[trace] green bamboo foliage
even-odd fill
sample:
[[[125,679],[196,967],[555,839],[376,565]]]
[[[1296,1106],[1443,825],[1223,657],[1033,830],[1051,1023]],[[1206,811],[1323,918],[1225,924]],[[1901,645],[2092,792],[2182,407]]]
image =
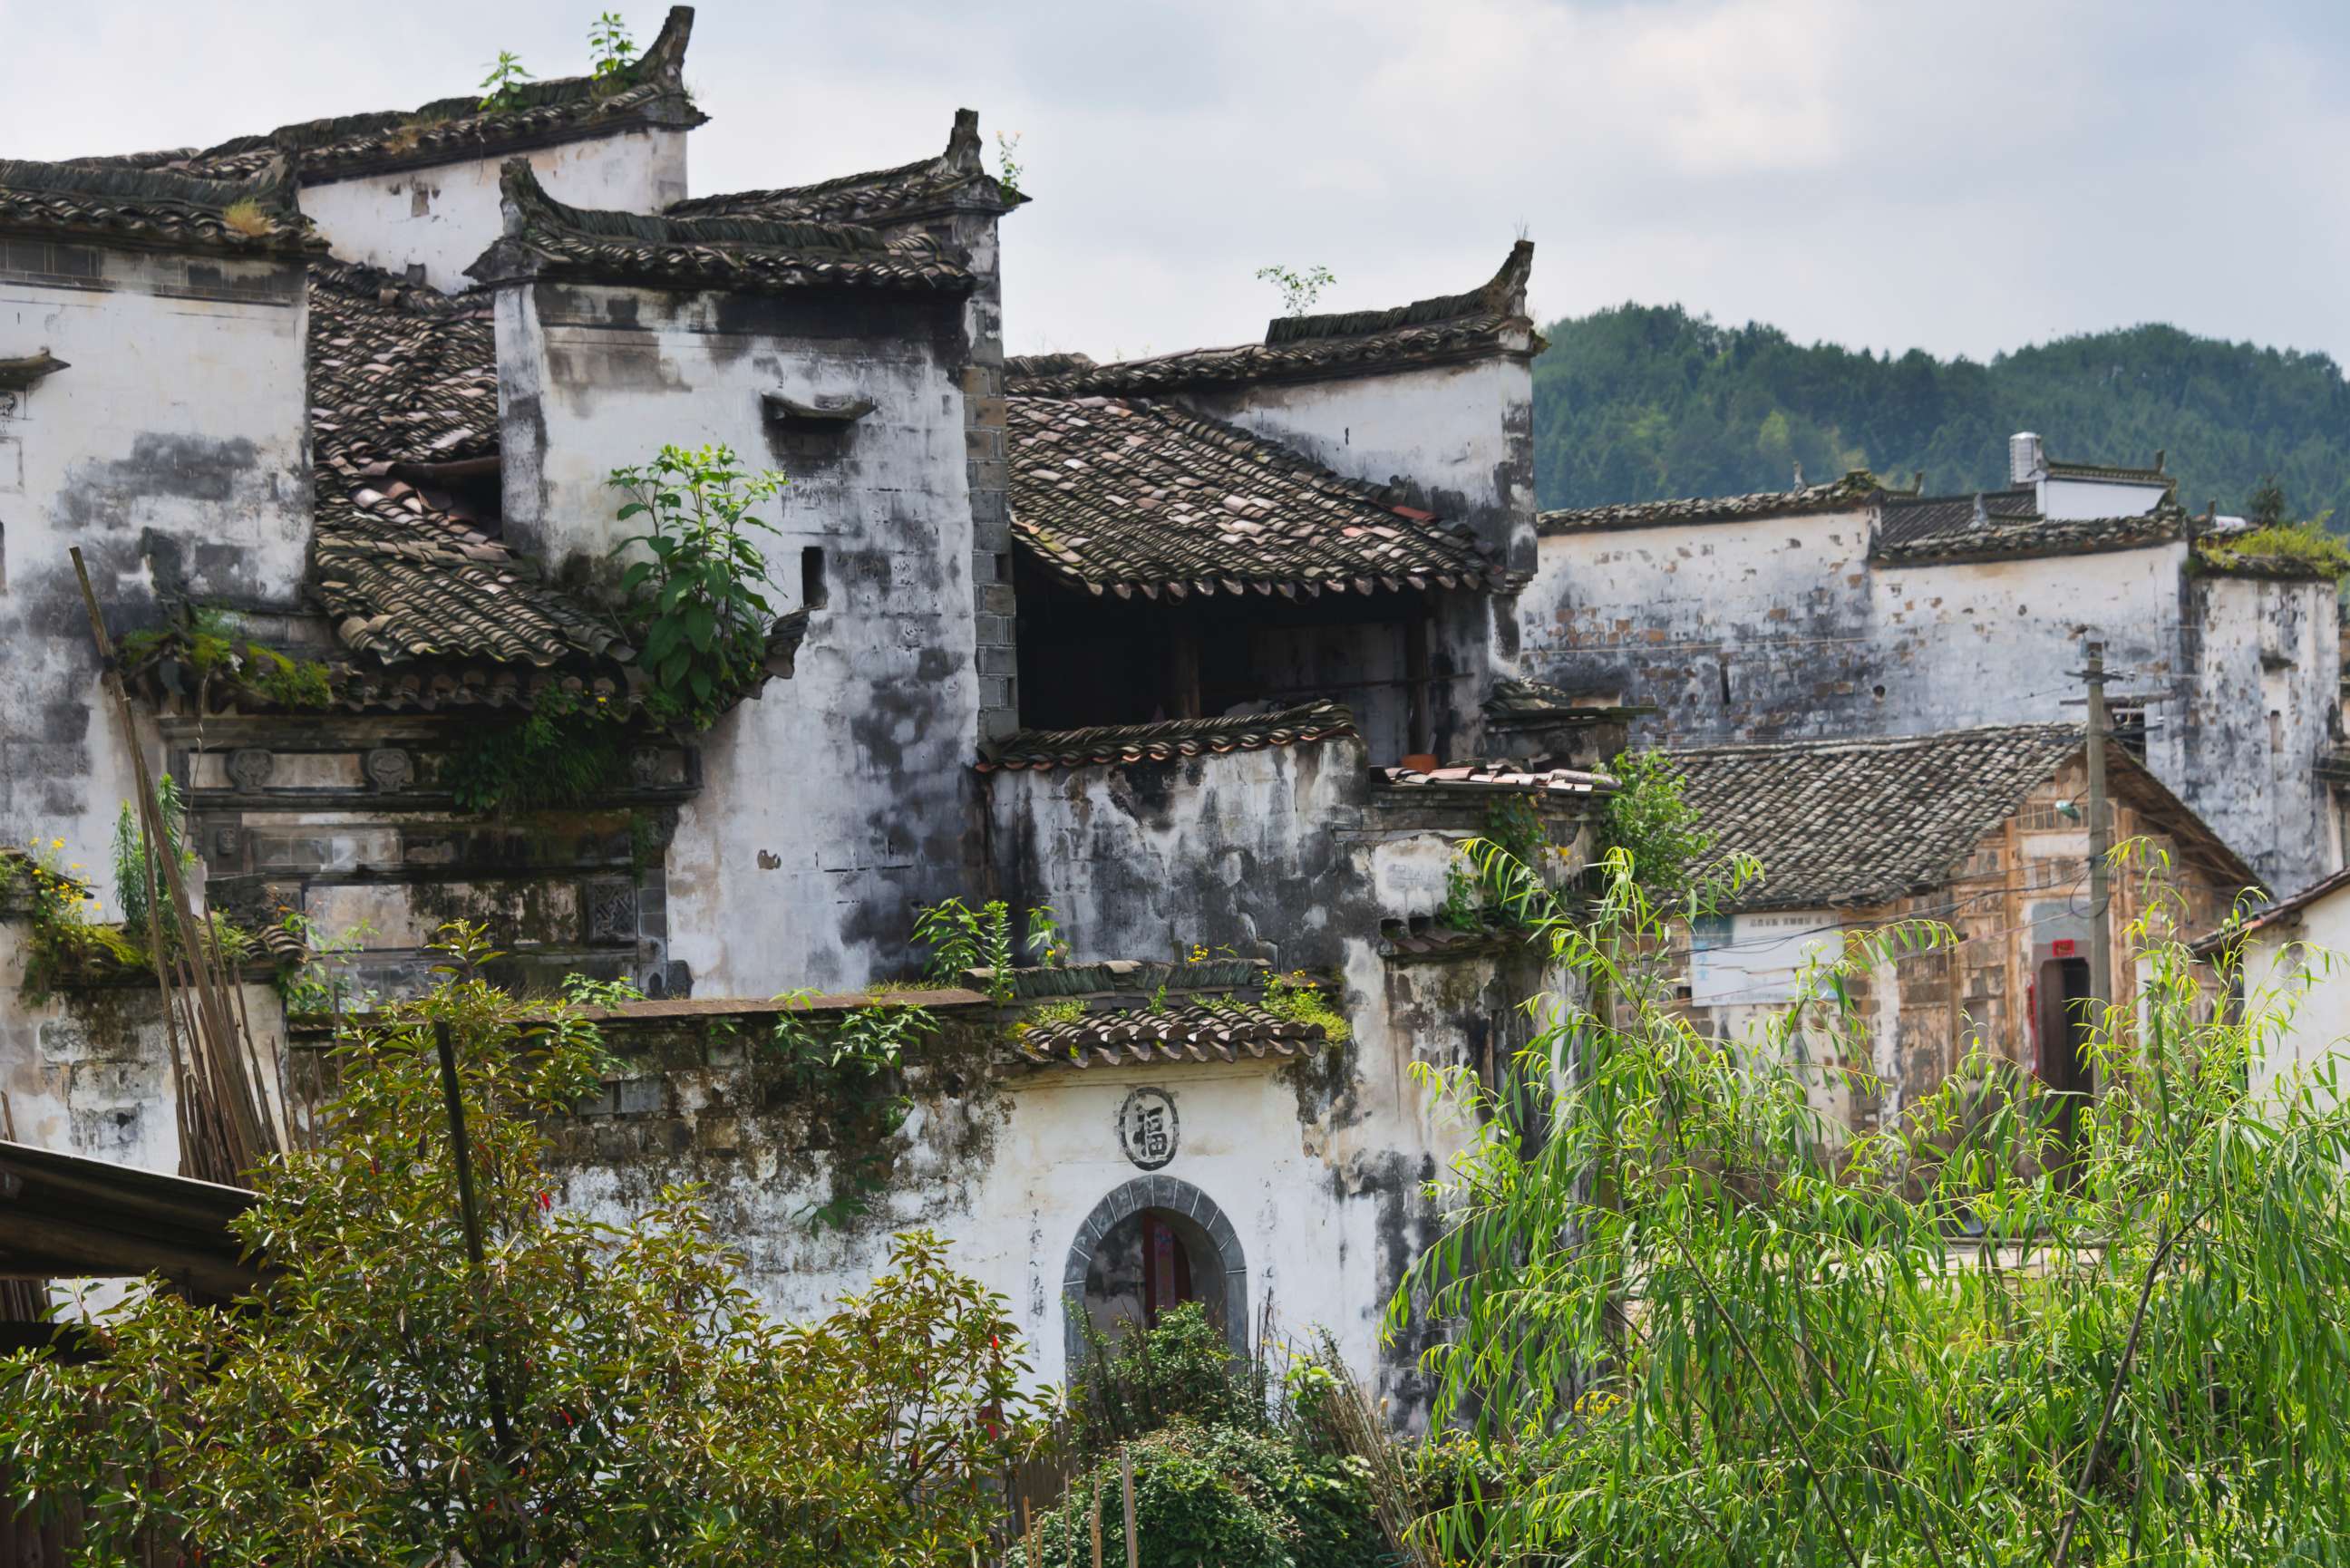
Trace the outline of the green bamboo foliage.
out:
[[[1668,908],[1651,903],[1627,852],[1611,852],[1596,903],[1570,918],[1524,869],[1488,845],[1480,869],[1547,935],[1567,987],[1537,1015],[1550,1021],[1500,1084],[1456,1068],[1427,1075],[1483,1127],[1439,1188],[1447,1222],[1389,1307],[1391,1332],[1427,1334],[1445,1424],[1423,1542],[1447,1563],[1923,1565],[2338,1563],[2350,1556],[2350,1208],[2344,1202],[2350,1131],[2330,1066],[2252,1092],[2249,1066],[2277,1037],[2304,986],[2228,1002],[2236,955],[2199,962],[2174,934],[2184,912],[2142,846],[2116,851],[2123,869],[2147,879],[2149,914],[2131,931],[2137,998],[2092,1021],[2096,1097],[2067,1121],[2058,1098],[1999,1053],[1980,1048],[1936,1090],[1856,1134],[1823,1116],[1819,1078],[1844,1076],[1865,1096],[1884,1087],[1832,1063],[1872,1060],[1852,984],[1880,964],[1950,944],[1952,932],[1929,923],[1849,933],[1773,1025],[1742,1043],[1709,1040],[1674,1010],[1663,956],[1671,920],[1712,905],[1757,869],[1733,860]]]

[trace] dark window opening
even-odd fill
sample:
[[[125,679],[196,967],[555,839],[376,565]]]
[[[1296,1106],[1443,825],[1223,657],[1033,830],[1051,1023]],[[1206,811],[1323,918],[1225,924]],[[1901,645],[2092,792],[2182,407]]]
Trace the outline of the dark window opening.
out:
[[[2038,1045],[2036,1071],[2043,1085],[2057,1096],[2056,1121],[2060,1139],[2068,1146],[2074,1141],[2082,1108],[2094,1093],[2094,1071],[2089,1051],[2096,1004],[2090,992],[2090,965],[2082,958],[2049,960],[2041,966],[2038,982]]]
[[[828,597],[823,552],[821,546],[810,545],[802,548],[800,567],[801,589],[801,607],[813,609],[827,607]]]
[[[1211,1323],[1224,1327],[1221,1264],[1211,1239],[1197,1222],[1170,1210],[1146,1209],[1116,1223],[1098,1243],[1087,1269],[1083,1304],[1095,1332],[1111,1340],[1137,1326],[1155,1327],[1164,1314],[1185,1303],[1201,1302]],[[1202,1290],[1211,1282],[1220,1287],[1214,1291]]]
[[[1121,598],[1072,588],[1038,569],[1024,556],[1015,559],[1019,718],[1024,728],[1053,731],[1207,718],[1288,708],[1324,699],[1343,702],[1353,713],[1373,763],[1384,765],[1438,750],[1438,728],[1478,695],[1449,685],[1442,649],[1432,648],[1430,596],[1416,592],[1288,597],[1256,594]]]
[[[1717,665],[1719,690],[1721,701],[1726,706],[1732,701],[1731,693],[1729,656],[1724,654],[1718,657]]]
[[[2109,729],[2116,743],[2142,763],[2146,760],[2147,746],[2147,716],[2144,705],[2115,705],[2108,710]]]

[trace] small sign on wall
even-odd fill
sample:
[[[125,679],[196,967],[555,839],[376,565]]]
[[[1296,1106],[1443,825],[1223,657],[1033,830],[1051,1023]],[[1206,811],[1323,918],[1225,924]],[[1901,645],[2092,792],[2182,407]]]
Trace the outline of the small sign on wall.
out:
[[[1700,919],[1693,921],[1690,972],[1691,1003],[1698,1006],[1780,1003],[1793,1000],[1804,970],[1815,958],[1835,957],[1839,940],[1838,921],[1832,911],[1774,911]]]
[[[1174,1158],[1180,1137],[1176,1104],[1169,1094],[1153,1086],[1137,1087],[1127,1096],[1118,1113],[1118,1129],[1122,1149],[1130,1162],[1139,1168],[1151,1171],[1165,1166]]]

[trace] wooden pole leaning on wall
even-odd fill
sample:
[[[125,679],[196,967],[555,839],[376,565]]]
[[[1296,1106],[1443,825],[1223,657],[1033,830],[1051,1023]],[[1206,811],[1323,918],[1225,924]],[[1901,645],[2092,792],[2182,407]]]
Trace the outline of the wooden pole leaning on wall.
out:
[[[199,1096],[195,1107],[182,1119],[201,1130],[192,1164],[183,1150],[184,1173],[224,1184],[238,1184],[245,1172],[286,1146],[265,1092],[257,1081],[255,1051],[237,1026],[227,1002],[228,970],[209,921],[199,922],[170,836],[164,829],[133,710],[81,551],[77,545],[69,550],[99,658],[101,679],[117,713],[124,744],[131,760],[138,819],[147,849],[150,880],[160,868],[179,940],[176,953],[166,961],[161,911],[155,909],[151,941],[170,1035],[177,1055],[182,1024],[186,1025],[186,1063],[175,1062],[183,1095]],[[175,1006],[185,1007],[184,1016],[175,1020]],[[176,990],[170,972],[181,971]]]
[[[1120,1462],[1125,1549],[1128,1568],[1139,1568],[1135,1487],[1133,1463],[1130,1449],[1121,1445]]]

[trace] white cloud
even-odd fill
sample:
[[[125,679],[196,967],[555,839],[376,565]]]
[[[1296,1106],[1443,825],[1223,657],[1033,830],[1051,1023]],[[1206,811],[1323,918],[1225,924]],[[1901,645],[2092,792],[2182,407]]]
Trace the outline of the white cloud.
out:
[[[1847,0],[1192,0],[1185,5],[808,0],[785,7],[703,0],[689,75],[715,117],[691,155],[697,190],[789,182],[906,161],[941,145],[955,107],[978,107],[988,130],[1018,130],[1035,201],[1007,225],[1007,313],[1013,345],[1136,352],[1254,337],[1277,299],[1251,275],[1267,262],[1328,265],[1340,278],[1326,307],[1367,307],[1469,286],[1490,274],[1523,223],[1542,245],[1534,294],[1543,311],[1570,313],[1631,297],[1778,322],[1798,337],[1983,355],[2040,337],[2158,317],[2211,333],[2350,354],[2350,307],[2333,283],[2350,223],[2332,192],[2350,151],[2350,113],[2329,88],[2350,64],[2350,14],[2333,5],[2282,0],[2220,9],[2185,0],[1922,5]],[[396,26],[358,0],[259,0],[222,7],[136,0],[0,0],[12,80],[0,103],[0,154],[40,157],[213,140],[299,118],[405,105],[469,88],[501,47],[548,75],[579,67],[591,5],[404,0]],[[659,14],[632,7],[640,39]]]

